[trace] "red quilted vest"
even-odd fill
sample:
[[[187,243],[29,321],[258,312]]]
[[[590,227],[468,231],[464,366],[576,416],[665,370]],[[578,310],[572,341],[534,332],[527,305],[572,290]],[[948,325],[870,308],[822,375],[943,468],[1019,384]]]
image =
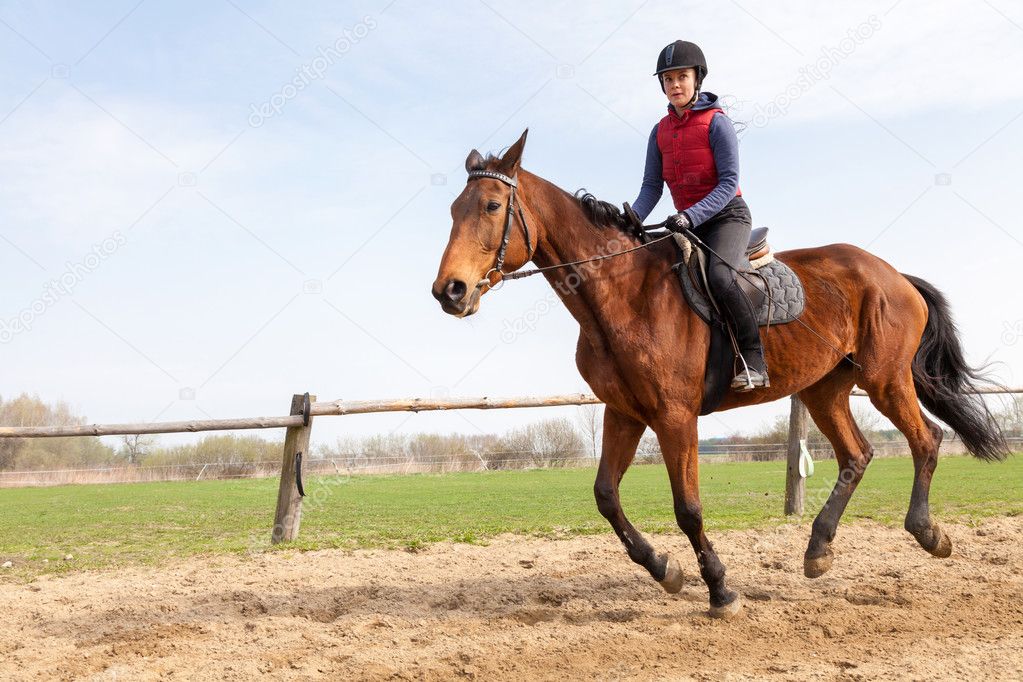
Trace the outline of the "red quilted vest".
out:
[[[676,210],[681,211],[693,206],[709,194],[718,184],[717,170],[709,139],[709,131],[712,118],[723,110],[716,108],[697,110],[685,110],[681,117],[672,109],[659,123],[657,131],[657,141],[662,157],[662,175],[671,193]],[[741,190],[737,188],[736,195],[741,197]]]

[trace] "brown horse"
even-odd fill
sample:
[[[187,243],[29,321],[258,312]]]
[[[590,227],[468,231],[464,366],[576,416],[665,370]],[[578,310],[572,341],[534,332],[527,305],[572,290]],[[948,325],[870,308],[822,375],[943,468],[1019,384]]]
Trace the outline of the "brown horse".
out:
[[[726,396],[720,410],[767,402],[797,393],[835,450],[840,474],[827,502],[815,519],[804,561],[805,575],[816,578],[830,569],[836,525],[872,457],[872,448],[854,422],[849,402],[854,384],[866,390],[873,404],[909,439],[915,473],[905,527],[926,551],[941,558],[951,555],[951,540],[930,517],[928,497],[943,431],[921,411],[920,402],[955,431],[974,455],[987,460],[1004,459],[1008,447],[983,402],[970,393],[979,377],[967,364],[944,296],[925,281],[901,274],[878,257],[848,244],[782,252],[776,256],[799,274],[807,293],[803,323],[772,327],[763,338],[772,381],[770,388]],[[605,407],[602,455],[594,487],[598,510],[607,518],[633,561],[643,566],[670,594],[681,590],[682,576],[677,559],[657,552],[626,518],[619,501],[619,485],[646,427],[656,432],[670,479],[677,522],[693,546],[710,598],[711,616],[730,616],[739,610],[739,595],[726,586],[725,569],[704,532],[698,482],[697,417],[700,412],[709,328],[687,305],[672,266],[676,259],[675,246],[664,242],[594,263],[555,268],[543,272],[581,328],[576,354],[578,370]],[[471,180],[450,207],[454,224],[431,291],[445,312],[462,318],[479,310],[480,296],[501,280],[503,274],[517,270],[530,261],[543,268],[640,246],[618,209],[588,195],[577,197],[520,168],[526,132],[501,158],[470,152],[465,164]],[[499,176],[518,180],[514,188]]]

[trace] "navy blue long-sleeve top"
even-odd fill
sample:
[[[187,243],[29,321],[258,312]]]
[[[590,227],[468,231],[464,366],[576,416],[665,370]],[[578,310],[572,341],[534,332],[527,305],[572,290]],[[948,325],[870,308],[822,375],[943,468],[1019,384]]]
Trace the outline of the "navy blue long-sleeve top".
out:
[[[694,226],[700,225],[718,213],[736,194],[739,183],[738,139],[731,120],[725,114],[713,116],[709,129],[709,141],[715,162],[718,178],[717,186],[704,198],[684,211]],[[657,142],[658,123],[653,128],[649,137],[644,174],[641,190],[632,206],[641,220],[645,220],[661,198],[664,186],[662,171],[662,157]],[[702,92],[693,107],[694,110],[721,108],[716,95],[708,92]]]

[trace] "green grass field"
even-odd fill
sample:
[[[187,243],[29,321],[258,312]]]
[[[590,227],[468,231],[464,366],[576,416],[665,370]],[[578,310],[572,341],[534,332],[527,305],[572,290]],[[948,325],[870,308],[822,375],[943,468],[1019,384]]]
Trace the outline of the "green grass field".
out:
[[[0,562],[12,560],[16,566],[0,574],[0,578],[28,578],[41,573],[164,561],[177,557],[267,550],[276,496],[276,479],[67,486],[0,490]],[[597,511],[592,496],[593,468],[404,476],[319,477],[308,479],[300,541],[287,546],[302,549],[369,547],[417,547],[436,541],[480,542],[501,533],[554,536],[611,532]],[[784,462],[707,464],[701,468],[701,488],[708,531],[783,523]],[[1023,458],[1017,455],[1005,463],[987,464],[964,456],[941,459],[931,493],[932,511],[938,518],[969,520],[990,516],[1023,514]],[[861,517],[900,526],[907,508],[913,467],[909,457],[873,461],[844,518],[847,522]],[[622,497],[626,514],[644,532],[676,532],[668,481],[663,466],[633,466],[623,480]],[[807,517],[811,519],[826,498],[837,473],[835,461],[818,462],[816,474],[807,481]]]

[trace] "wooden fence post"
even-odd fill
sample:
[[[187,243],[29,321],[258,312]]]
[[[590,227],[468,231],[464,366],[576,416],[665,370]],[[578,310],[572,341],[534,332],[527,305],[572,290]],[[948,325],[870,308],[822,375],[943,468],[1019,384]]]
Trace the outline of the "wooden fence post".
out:
[[[308,451],[313,418],[310,416],[306,425],[287,428],[284,444],[283,458],[277,504],[271,540],[272,544],[294,540],[298,537],[302,510],[302,497],[296,484],[296,456],[301,455],[303,461],[309,461]],[[295,415],[308,414],[304,411],[317,397],[306,394],[293,395],[290,414]]]
[[[809,431],[809,417],[807,409],[798,396],[792,395],[791,400],[790,422],[788,434],[786,488],[785,492],[784,513],[788,515],[802,515],[804,511],[805,485],[805,479],[800,475],[799,468],[801,453],[800,441],[808,439]]]

